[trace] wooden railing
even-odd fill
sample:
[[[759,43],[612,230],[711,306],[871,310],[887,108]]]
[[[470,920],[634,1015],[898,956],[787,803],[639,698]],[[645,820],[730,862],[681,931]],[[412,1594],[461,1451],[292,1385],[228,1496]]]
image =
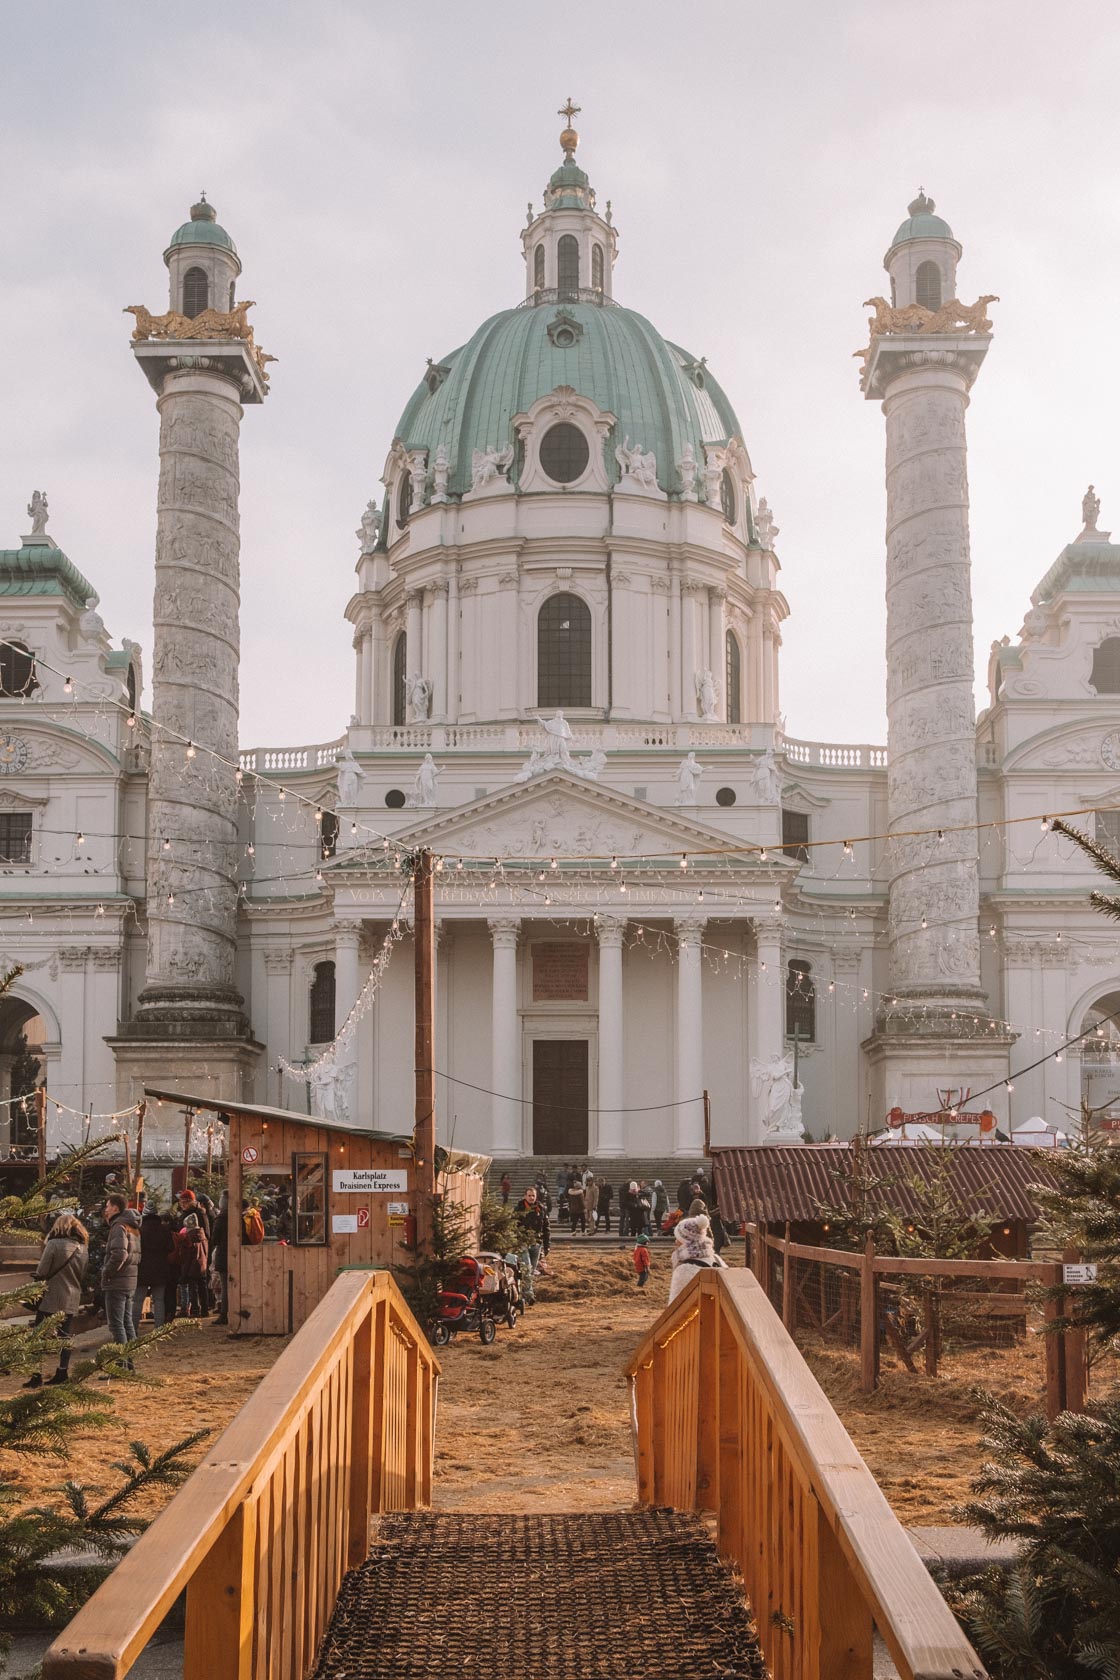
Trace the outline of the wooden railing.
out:
[[[191,1477],[50,1648],[43,1662],[44,1680],[116,1680],[126,1674],[180,1594],[186,1589],[184,1680],[302,1680],[310,1672],[344,1573],[367,1557],[371,1520],[378,1512],[413,1509],[430,1503],[438,1363],[388,1272],[349,1272],[341,1275]]]
[[[640,1501],[715,1512],[720,1552],[741,1571],[773,1680],[872,1680],[872,1627],[878,1627],[904,1680],[957,1680],[983,1676],[984,1670],[836,1414],[750,1271],[713,1269],[700,1274],[662,1315],[627,1368],[631,1385]]]

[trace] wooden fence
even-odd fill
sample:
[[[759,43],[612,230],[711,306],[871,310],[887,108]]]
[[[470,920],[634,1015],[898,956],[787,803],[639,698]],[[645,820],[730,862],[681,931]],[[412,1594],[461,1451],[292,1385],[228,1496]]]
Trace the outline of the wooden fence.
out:
[[[944,1260],[880,1255],[869,1236],[862,1253],[797,1243],[786,1237],[762,1236],[754,1225],[747,1225],[748,1261],[769,1297],[772,1283],[772,1255],[782,1257],[780,1308],[783,1325],[795,1335],[807,1304],[796,1281],[793,1262],[802,1261],[851,1273],[851,1284],[840,1292],[859,1343],[862,1392],[871,1393],[877,1387],[884,1334],[908,1369],[914,1370],[913,1353],[922,1350],[926,1375],[937,1375],[941,1348],[940,1315],[949,1297],[941,1293],[944,1283],[982,1282],[992,1285],[992,1292],[959,1297],[972,1311],[997,1317],[1026,1316],[1025,1286],[1030,1283],[1053,1287],[1063,1283],[1063,1263],[1004,1260]],[[1046,1408],[1051,1419],[1064,1410],[1083,1411],[1087,1392],[1086,1339],[1083,1331],[1048,1332],[1044,1337]],[[928,1286],[925,1297],[927,1324],[921,1336],[907,1345],[884,1306],[883,1293],[909,1277]],[[1070,1300],[1048,1299],[1043,1312],[1048,1327],[1070,1313]],[[817,1315],[816,1329],[827,1328],[823,1313]],[[996,1293],[1010,1285],[1018,1294]],[[1079,1257],[1071,1250],[1064,1259],[1074,1261]]]
[[[977,1680],[985,1672],[865,1464],[751,1272],[710,1270],[700,1274],[664,1312],[629,1365],[640,1501],[715,1512],[720,1552],[740,1569],[773,1680],[872,1680],[872,1625],[879,1629],[904,1680]]]
[[[191,1477],[52,1645],[43,1662],[43,1680],[120,1680],[185,1588],[186,1592],[184,1680],[303,1680],[310,1671],[345,1571],[362,1563],[368,1552],[371,1518],[380,1512],[413,1509],[430,1504],[438,1364],[396,1285],[387,1272],[342,1273]]]

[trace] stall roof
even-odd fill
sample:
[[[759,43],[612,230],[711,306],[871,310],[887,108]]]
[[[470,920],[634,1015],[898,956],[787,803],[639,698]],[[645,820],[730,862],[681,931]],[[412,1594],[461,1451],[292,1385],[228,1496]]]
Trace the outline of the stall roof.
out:
[[[712,1149],[717,1205],[729,1215],[762,1224],[818,1221],[820,1204],[836,1203],[842,1190],[834,1175],[849,1146],[798,1144]],[[953,1183],[965,1206],[975,1209],[979,1202],[990,1217],[1035,1222],[1040,1211],[1031,1193],[1032,1185],[1054,1183],[1052,1172],[1039,1152],[997,1144],[982,1146],[950,1145]],[[918,1211],[908,1180],[918,1175],[929,1182],[946,1146],[915,1144],[899,1150],[898,1159],[891,1159],[889,1149],[876,1149],[871,1160],[875,1172],[899,1181],[878,1191],[881,1202],[905,1214]]]
[[[242,1118],[313,1126],[333,1133],[371,1138],[386,1142],[409,1143],[411,1134],[381,1131],[371,1128],[355,1127],[302,1112],[264,1105],[250,1104],[207,1096],[202,1096],[145,1087],[145,1097],[209,1112]]]

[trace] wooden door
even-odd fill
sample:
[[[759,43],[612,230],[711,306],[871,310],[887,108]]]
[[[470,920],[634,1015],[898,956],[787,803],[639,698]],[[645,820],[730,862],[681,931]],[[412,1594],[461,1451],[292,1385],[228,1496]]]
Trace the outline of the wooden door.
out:
[[[586,1039],[562,1039],[538,1038],[533,1041],[533,1153],[574,1157],[586,1155],[589,1143],[589,1045]]]

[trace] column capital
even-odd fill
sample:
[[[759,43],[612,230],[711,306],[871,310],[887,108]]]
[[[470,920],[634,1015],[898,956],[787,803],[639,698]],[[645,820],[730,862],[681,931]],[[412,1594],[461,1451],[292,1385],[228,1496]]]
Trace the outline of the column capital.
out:
[[[365,921],[360,917],[335,920],[333,931],[336,945],[351,945],[356,949],[362,936]]]
[[[673,921],[674,930],[680,943],[689,942],[702,938],[707,922],[708,917],[697,915],[676,916]]]
[[[488,918],[488,926],[494,948],[516,948],[521,932],[521,918],[500,917],[498,918]]]
[[[627,923],[625,918],[616,917],[608,915],[598,915],[595,919],[595,930],[600,948],[621,949],[623,942]]]
[[[752,918],[752,923],[755,934],[756,940],[781,941],[786,925],[784,917],[771,914]]]

